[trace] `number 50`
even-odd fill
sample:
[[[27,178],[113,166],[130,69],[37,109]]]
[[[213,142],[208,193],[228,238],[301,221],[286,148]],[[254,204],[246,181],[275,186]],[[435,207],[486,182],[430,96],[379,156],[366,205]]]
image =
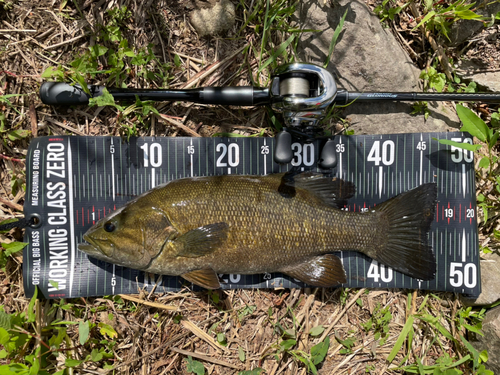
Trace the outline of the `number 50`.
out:
[[[451,262],[450,267],[450,284],[454,287],[460,287],[463,285],[468,288],[472,288],[476,286],[477,282],[477,271],[475,263],[470,263],[464,264],[456,262]],[[464,266],[463,271],[461,270]]]
[[[452,161],[456,163],[460,163],[462,160],[462,158],[467,162],[469,163],[473,161],[473,152],[454,146],[451,146],[451,153],[452,153],[451,157]],[[473,144],[472,139],[468,138],[464,138],[463,143]],[[462,143],[462,139],[460,138],[451,138],[451,141]]]

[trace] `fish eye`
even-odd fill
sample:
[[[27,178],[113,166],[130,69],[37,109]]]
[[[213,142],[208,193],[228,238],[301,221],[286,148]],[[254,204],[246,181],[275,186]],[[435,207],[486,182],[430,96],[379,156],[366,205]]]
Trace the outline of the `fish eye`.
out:
[[[108,222],[104,224],[104,230],[107,232],[113,232],[116,228],[115,224],[111,222]]]

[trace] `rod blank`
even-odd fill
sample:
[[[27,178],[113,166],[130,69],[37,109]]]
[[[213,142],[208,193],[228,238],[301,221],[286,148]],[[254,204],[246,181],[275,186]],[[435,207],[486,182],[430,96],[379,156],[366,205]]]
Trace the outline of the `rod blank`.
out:
[[[492,102],[500,103],[500,93],[428,93],[406,92],[396,92],[392,93],[388,92],[380,92],[362,93],[356,92],[338,91],[334,102],[346,104],[351,101],[355,100],[358,102],[381,101],[379,100],[390,101],[469,101]]]
[[[141,100],[168,101],[186,101],[204,104],[212,104],[246,106],[267,104],[270,102],[269,89],[248,86],[250,87],[211,87],[183,90],[147,89],[131,89],[109,88],[108,91],[116,100],[133,100],[137,97]],[[87,94],[79,85],[73,85],[62,82],[45,82],[41,85],[40,92],[40,96],[43,103],[51,105],[69,105],[88,104],[91,97],[94,98],[103,95],[104,86],[88,85],[91,95]]]

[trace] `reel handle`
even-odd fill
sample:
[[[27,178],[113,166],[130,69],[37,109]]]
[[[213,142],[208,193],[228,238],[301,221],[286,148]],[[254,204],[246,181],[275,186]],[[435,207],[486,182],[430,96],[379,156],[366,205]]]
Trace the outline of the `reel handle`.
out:
[[[275,136],[276,142],[276,147],[274,155],[274,159],[276,163],[283,164],[289,163],[293,159],[293,154],[291,146],[292,142],[292,135],[285,128]]]
[[[319,164],[322,168],[330,169],[335,167],[337,164],[337,153],[335,149],[335,144],[333,140],[334,139],[328,139],[328,140],[323,147],[321,153]]]

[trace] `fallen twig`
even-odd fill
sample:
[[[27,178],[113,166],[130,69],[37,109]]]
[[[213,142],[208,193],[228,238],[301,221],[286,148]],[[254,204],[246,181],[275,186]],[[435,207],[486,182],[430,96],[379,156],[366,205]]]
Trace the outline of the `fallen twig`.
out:
[[[36,109],[34,104],[32,100],[29,100],[29,114],[31,126],[32,134],[34,138],[37,137],[38,125]]]
[[[14,32],[23,33],[36,33],[37,31],[38,30],[26,29],[0,29],[0,33],[16,33]]]
[[[200,135],[193,130],[178,121],[173,119],[166,115],[160,114],[161,119],[165,120],[178,127],[191,135],[195,137],[201,137],[201,135]]]
[[[1,203],[9,207],[18,211],[23,211],[23,206],[20,205],[9,201],[4,199],[0,197],[0,203]]]
[[[46,47],[47,50],[50,49],[56,48],[73,42],[82,38],[90,34],[91,33],[85,33],[85,34],[72,38],[56,44],[50,45]]]
[[[86,134],[82,132],[67,125],[61,122],[48,118],[46,118],[46,120],[65,129],[74,133],[75,134],[84,136]]]
[[[25,160],[21,159],[13,158],[14,157],[9,157],[5,155],[0,154],[0,158],[5,160],[9,160],[15,162],[21,163],[25,163]]]
[[[227,367],[239,370],[243,370],[243,367],[235,365],[200,353],[195,352],[191,352],[176,348],[172,347],[174,348],[170,348],[170,350],[180,354],[197,358],[201,359],[205,361],[209,362],[226,367]]]
[[[321,337],[318,342],[323,342],[335,326],[340,319],[347,311],[356,301],[365,291],[367,289],[365,288],[359,290],[357,294],[349,301],[341,312],[337,315],[335,319],[330,326],[326,329]],[[338,312],[335,312],[332,316],[336,314]]]
[[[187,89],[197,84],[198,82],[212,73],[227,62],[235,57],[243,51],[247,46],[245,45],[229,56],[223,60],[215,63],[211,65],[194,76],[188,83],[182,87],[185,89]]]
[[[127,300],[138,303],[148,306],[157,308],[170,311],[177,311],[178,307],[174,306],[164,305],[164,304],[152,302],[144,300],[128,295],[120,294],[120,297]]]
[[[182,320],[181,323],[182,326],[204,341],[206,342],[216,349],[216,350],[224,352],[228,352],[228,349],[222,346],[215,341],[213,337],[212,337],[202,330],[192,322],[187,320]]]

